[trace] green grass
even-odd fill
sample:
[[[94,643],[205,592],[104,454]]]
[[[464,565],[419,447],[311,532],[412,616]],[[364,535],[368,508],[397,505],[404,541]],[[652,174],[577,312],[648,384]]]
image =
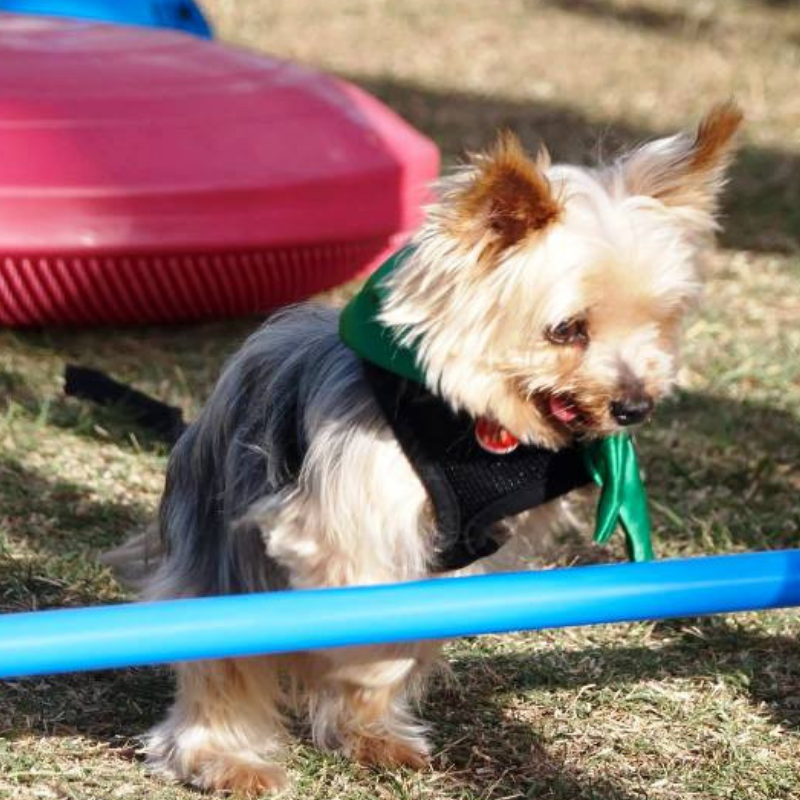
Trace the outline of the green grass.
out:
[[[661,554],[668,556],[795,546],[800,538],[800,180],[800,94],[796,92],[800,14],[789,4],[735,1],[625,0],[508,0],[491,6],[459,0],[365,0],[270,2],[215,0],[206,4],[225,38],[339,72],[371,89],[439,142],[448,162],[489,140],[498,126],[514,127],[530,145],[544,137],[557,157],[586,158],[600,137],[605,148],[684,125],[715,100],[735,93],[749,115],[744,150],[728,194],[723,248],[709,260],[706,299],[687,329],[681,388],[640,436]],[[800,617],[787,612],[465,639],[447,647],[452,673],[437,680],[424,708],[437,747],[431,771],[368,771],[307,747],[301,730],[291,755],[292,800],[455,799],[650,800],[786,800],[800,795]],[[165,449],[129,427],[124,418],[61,397],[61,374],[66,361],[93,364],[196,414],[224,359],[257,323],[257,319],[179,328],[0,332],[0,611],[11,611],[120,601],[126,596],[98,561],[97,554],[152,517],[163,480]],[[166,669],[138,669],[7,682],[0,686],[0,798],[37,798],[190,800],[198,794],[149,777],[136,753],[138,735],[163,714],[173,685]],[[566,542],[549,557],[560,565],[588,555]]]

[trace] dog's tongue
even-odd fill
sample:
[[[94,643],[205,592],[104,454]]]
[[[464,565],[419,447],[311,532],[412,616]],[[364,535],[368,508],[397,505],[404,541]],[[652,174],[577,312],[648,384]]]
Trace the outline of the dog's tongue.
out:
[[[578,416],[578,412],[574,404],[568,399],[554,395],[551,395],[549,400],[550,414],[561,422],[567,424],[575,420]]]

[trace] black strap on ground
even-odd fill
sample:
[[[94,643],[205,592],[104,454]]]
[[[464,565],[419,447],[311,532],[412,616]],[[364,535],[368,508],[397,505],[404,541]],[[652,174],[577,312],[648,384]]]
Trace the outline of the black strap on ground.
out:
[[[76,365],[68,364],[65,369],[65,380],[64,391],[66,395],[89,401],[104,406],[112,406],[121,410],[139,426],[171,445],[175,443],[186,428],[182,410],[151,397],[125,384],[118,382],[101,371]]]

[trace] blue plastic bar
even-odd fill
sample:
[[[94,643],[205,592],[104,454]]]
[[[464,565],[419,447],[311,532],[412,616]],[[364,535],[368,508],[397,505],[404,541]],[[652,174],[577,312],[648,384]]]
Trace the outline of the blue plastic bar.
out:
[[[767,609],[800,605],[800,549],[748,554],[447,579],[370,587],[282,592],[0,615],[0,678],[172,662],[500,632]]]

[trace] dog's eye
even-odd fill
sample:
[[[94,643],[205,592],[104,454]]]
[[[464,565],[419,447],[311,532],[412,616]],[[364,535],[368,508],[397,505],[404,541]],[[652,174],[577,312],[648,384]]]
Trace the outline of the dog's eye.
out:
[[[545,332],[545,336],[551,343],[559,345],[571,345],[573,344],[584,345],[588,344],[588,329],[586,320],[580,317],[562,321],[555,325],[548,327]]]

